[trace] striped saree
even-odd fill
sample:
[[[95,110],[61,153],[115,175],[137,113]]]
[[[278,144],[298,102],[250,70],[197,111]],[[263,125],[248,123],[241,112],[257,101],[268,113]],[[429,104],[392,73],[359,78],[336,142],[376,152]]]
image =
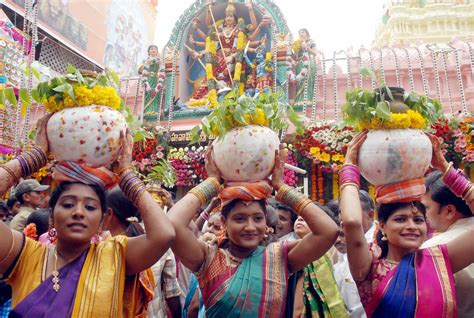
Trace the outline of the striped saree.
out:
[[[224,250],[218,249],[197,276],[205,305],[207,318],[220,317],[243,317],[256,318],[271,317],[271,318],[284,316],[288,277],[287,260],[287,243],[277,242],[264,247],[259,247],[237,267],[231,267],[228,256]]]
[[[368,317],[434,317],[449,318],[457,316],[456,301],[453,276],[447,250],[446,244],[419,250],[404,257],[398,266],[391,270],[380,283],[373,296],[372,300],[365,309]]]

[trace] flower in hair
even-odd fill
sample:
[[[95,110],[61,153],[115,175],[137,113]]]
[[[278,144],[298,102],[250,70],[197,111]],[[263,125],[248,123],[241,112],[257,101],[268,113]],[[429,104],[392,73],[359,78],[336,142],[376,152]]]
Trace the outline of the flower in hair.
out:
[[[138,218],[136,217],[129,217],[125,220],[131,223],[132,222],[139,222]]]

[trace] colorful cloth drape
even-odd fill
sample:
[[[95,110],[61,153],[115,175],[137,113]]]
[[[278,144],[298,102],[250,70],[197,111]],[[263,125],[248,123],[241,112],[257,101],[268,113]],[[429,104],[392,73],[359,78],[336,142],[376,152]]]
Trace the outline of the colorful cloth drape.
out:
[[[265,199],[269,197],[273,189],[267,181],[256,181],[254,182],[230,182],[226,183],[224,189],[220,192],[219,197],[221,200],[221,205],[224,206],[234,200],[237,199],[245,201],[252,201]]]
[[[206,317],[210,318],[217,317],[256,317],[261,318],[266,317],[270,318],[283,317],[286,299],[288,274],[287,261],[287,244],[282,242],[277,242],[269,245],[265,248],[260,246],[237,267],[231,267],[225,250],[219,249],[203,272],[197,275],[206,309]]]
[[[333,274],[334,270],[330,260],[325,254],[324,256],[308,265],[304,267],[303,282],[303,302],[304,304],[302,316],[305,317],[331,317],[338,318],[349,317]]]
[[[405,256],[397,267],[390,271],[380,283],[371,300],[366,309],[367,317],[453,317],[457,316],[454,282],[449,258],[446,245],[440,245],[435,247],[423,249]]]
[[[292,275],[289,281],[288,299],[285,316],[288,318],[294,317],[294,299],[296,295],[303,296],[303,307],[300,317],[310,317],[314,318],[318,317],[349,317],[343,300],[334,277],[334,269],[330,259],[326,254],[324,256],[308,265],[302,270]],[[301,294],[296,290],[298,279],[303,279],[303,290]]]
[[[404,202],[421,201],[422,196],[426,193],[426,189],[423,177],[418,179],[408,180],[376,187],[376,199],[377,203],[382,204],[398,202]]]
[[[89,250],[85,255],[85,259],[78,280],[74,287],[74,296],[71,317],[123,317],[123,301],[125,274],[125,262],[127,237],[118,236],[97,244],[91,244]],[[18,260],[6,280],[12,287],[12,308],[14,308],[27,298],[43,281],[43,274],[48,247],[27,238]],[[71,277],[69,275],[63,279],[60,275],[60,285],[64,286]],[[48,302],[42,301],[41,306],[51,306]],[[67,288],[61,288],[57,295],[61,294]]]
[[[59,182],[78,182],[90,185],[95,185],[104,188],[111,188],[117,184],[117,178],[114,173],[104,167],[96,168],[89,166],[84,163],[79,163],[71,161],[58,162],[53,168],[53,173],[52,175],[53,179]]]
[[[124,318],[144,318],[148,317],[147,310],[149,301],[153,300],[154,294],[153,290],[155,285],[153,272],[149,267],[148,269],[132,276],[126,278],[124,294],[123,298],[124,314]]]

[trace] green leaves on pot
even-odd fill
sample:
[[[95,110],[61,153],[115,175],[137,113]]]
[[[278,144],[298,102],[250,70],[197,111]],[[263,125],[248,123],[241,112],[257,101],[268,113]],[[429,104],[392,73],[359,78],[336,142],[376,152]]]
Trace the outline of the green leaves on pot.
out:
[[[304,131],[303,122],[303,118],[296,113],[288,104],[283,102],[283,93],[281,90],[276,93],[261,93],[254,97],[246,95],[237,95],[236,91],[229,92],[213,111],[206,117],[201,120],[201,125],[194,127],[191,131],[192,140],[191,144],[198,142],[200,130],[207,136],[212,135],[222,139],[228,131],[236,127],[250,125],[260,125],[268,127],[275,131],[279,131],[288,127],[288,121],[292,122],[296,127],[299,132]]]

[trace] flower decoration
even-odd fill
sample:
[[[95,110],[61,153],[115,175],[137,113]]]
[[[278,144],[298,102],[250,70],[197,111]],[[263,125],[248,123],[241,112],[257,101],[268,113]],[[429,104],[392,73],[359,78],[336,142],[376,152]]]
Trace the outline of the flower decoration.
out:
[[[158,141],[154,138],[146,138],[138,142],[134,143],[132,155],[134,159],[133,164],[138,170],[138,172],[145,175],[151,171],[153,166],[157,165],[159,160],[164,158],[165,155],[163,146],[158,145]]]
[[[27,237],[34,240],[37,240],[38,238],[36,224],[34,223],[29,223],[23,230],[23,234]]]
[[[207,147],[202,147],[190,146],[192,147],[178,148],[169,148],[168,160],[175,171],[176,177],[176,186],[193,186],[198,184],[207,178],[207,173],[205,169],[205,152]]]
[[[285,184],[286,184],[293,187],[297,185],[298,181],[298,178],[296,172],[292,170],[286,169],[284,169],[284,180]],[[289,165],[297,166],[298,164],[292,144],[288,146],[288,151],[286,163],[291,164]]]
[[[104,73],[98,74],[91,72],[80,71],[69,64],[66,75],[52,78],[46,82],[39,83],[36,89],[33,90],[31,95],[36,102],[43,104],[47,111],[52,113],[67,108],[95,105],[103,105],[118,110],[124,109],[125,105],[118,93],[119,78],[116,73],[108,69]]]
[[[453,161],[458,166],[462,164],[463,165],[471,168],[474,167],[474,145],[473,141],[474,129],[473,117],[471,115],[464,117],[456,117],[449,119],[441,119],[437,122],[431,125],[431,127],[435,135],[443,140],[443,153],[448,161]]]
[[[344,154],[348,144],[352,139],[354,135],[353,129],[349,127],[339,128],[325,124],[308,128],[303,134],[297,135],[294,144],[296,151],[304,158],[309,159],[312,163],[317,164],[325,171],[337,171],[339,166],[343,164],[345,158]]]
[[[51,170],[52,165],[49,162],[47,165],[41,168],[35,173],[31,176],[39,182],[51,175],[52,171]]]

